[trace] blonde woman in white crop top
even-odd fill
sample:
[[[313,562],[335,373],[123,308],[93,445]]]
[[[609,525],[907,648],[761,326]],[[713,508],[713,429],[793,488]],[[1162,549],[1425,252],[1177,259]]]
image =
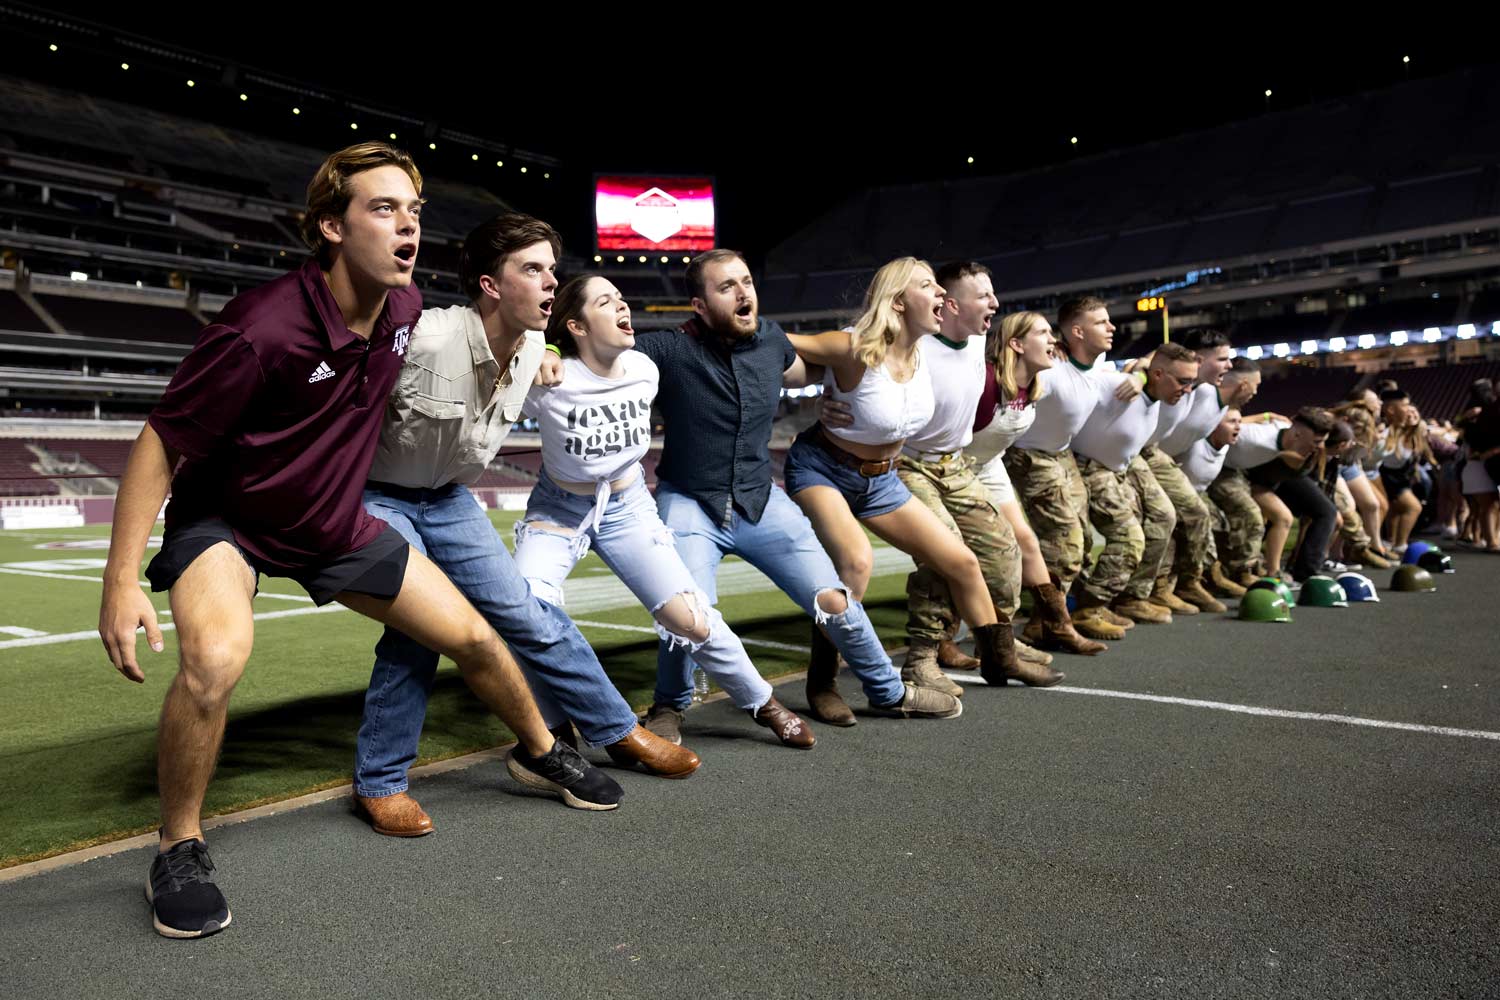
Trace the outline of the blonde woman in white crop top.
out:
[[[662,641],[689,649],[695,662],[714,678],[737,705],[789,747],[810,748],[815,741],[809,726],[779,703],[735,635],[684,564],[644,482],[639,462],[649,446],[651,409],[660,377],[655,362],[636,350],[630,308],[613,284],[601,275],[581,275],[559,288],[546,337],[564,356],[562,382],[554,387],[535,387],[527,397],[526,412],[538,419],[543,443],[543,470],[516,532],[516,564],[538,597],[560,607],[564,605],[563,581],[591,547],[655,618]]]
[[[911,494],[893,470],[905,437],[924,426],[932,414],[932,385],[921,365],[918,340],[941,329],[944,293],[928,264],[913,258],[900,258],[879,269],[867,293],[864,309],[852,330],[813,335],[788,335],[805,363],[825,366],[831,395],[851,408],[853,427],[835,431],[817,423],[799,436],[788,453],[785,469],[786,491],[808,516],[852,597],[861,600],[871,575],[874,555],[864,527],[941,575],[949,585],[958,611],[980,638],[996,631],[997,616],[976,557],[953,531]]]

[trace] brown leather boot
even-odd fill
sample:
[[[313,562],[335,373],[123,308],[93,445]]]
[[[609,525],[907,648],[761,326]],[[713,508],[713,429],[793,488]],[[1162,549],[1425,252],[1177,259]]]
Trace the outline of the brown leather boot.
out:
[[[1209,582],[1214,591],[1224,596],[1235,598],[1244,597],[1247,588],[1232,580],[1224,570],[1221,564],[1216,561],[1211,566],[1209,572]]]
[[[1072,617],[1073,628],[1081,635],[1096,640],[1118,641],[1125,637],[1125,630],[1114,624],[1103,615],[1104,609],[1099,606],[1078,610]]]
[[[834,726],[849,727],[858,724],[854,714],[837,690],[836,679],[839,668],[839,654],[837,649],[821,628],[814,622],[811,635],[811,653],[806,682],[806,692],[810,713],[815,718]]]
[[[664,739],[641,725],[637,725],[633,730],[620,740],[605,747],[606,753],[618,764],[628,768],[638,764],[651,773],[665,778],[678,779],[689,777],[702,763],[697,754],[689,749]]]
[[[1076,631],[1066,605],[1066,601],[1058,587],[1055,580],[1032,588],[1034,601],[1032,622],[1037,624],[1037,640],[1028,639],[1034,645],[1054,648],[1081,655],[1095,655],[1107,648],[1104,644],[1085,638]],[[1031,631],[1028,625],[1027,634]]]
[[[1223,613],[1227,611],[1227,607],[1215,598],[1204,586],[1200,577],[1187,580],[1179,580],[1174,589],[1176,595],[1206,613]]]
[[[433,833],[435,828],[430,818],[415,799],[404,791],[389,796],[375,797],[354,796],[354,806],[356,813],[369,820],[375,832],[391,837],[418,837]]]
[[[797,715],[786,708],[773,695],[758,712],[752,713],[752,717],[757,724],[772,730],[783,745],[800,749],[810,749],[815,743],[815,737],[810,728]]]
[[[996,625],[980,626],[973,629],[981,661],[980,672],[988,684],[1004,687],[1009,679],[1016,679],[1028,686],[1045,687],[1055,685],[1064,679],[1064,674],[1049,667],[1020,660],[1016,653],[1012,629],[1008,617],[1001,615]]]
[[[1156,580],[1148,602],[1169,612],[1184,615],[1195,615],[1199,613],[1198,608],[1175,595],[1170,577],[1161,577]]]
[[[979,659],[968,655],[954,642],[950,639],[945,639],[937,646],[937,665],[944,670],[977,670],[980,665]]]

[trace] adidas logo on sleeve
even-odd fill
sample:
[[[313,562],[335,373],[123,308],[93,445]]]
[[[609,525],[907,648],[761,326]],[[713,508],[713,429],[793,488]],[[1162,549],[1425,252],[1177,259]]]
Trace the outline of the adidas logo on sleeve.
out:
[[[335,371],[325,362],[320,363],[308,380],[309,385],[335,376]]]

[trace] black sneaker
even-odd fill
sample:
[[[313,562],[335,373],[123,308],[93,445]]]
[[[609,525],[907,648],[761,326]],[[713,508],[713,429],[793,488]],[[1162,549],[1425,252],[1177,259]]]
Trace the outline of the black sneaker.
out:
[[[555,741],[551,751],[539,757],[531,757],[519,743],[506,757],[507,770],[515,780],[530,787],[558,793],[566,805],[574,808],[599,811],[616,809],[623,797],[623,790],[614,780],[593,766],[576,750],[561,741]]]
[[[202,840],[192,839],[177,844],[154,859],[146,889],[146,899],[152,904],[154,929],[163,936],[182,939],[203,937],[216,933],[231,924],[231,914],[225,898],[208,874],[215,869]]]

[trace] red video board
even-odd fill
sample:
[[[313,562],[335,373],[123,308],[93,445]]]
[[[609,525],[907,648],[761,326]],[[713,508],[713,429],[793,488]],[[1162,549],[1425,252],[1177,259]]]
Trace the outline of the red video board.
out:
[[[595,206],[597,248],[601,251],[685,252],[695,254],[715,247],[715,228],[712,179],[696,177],[616,176],[597,177]]]

